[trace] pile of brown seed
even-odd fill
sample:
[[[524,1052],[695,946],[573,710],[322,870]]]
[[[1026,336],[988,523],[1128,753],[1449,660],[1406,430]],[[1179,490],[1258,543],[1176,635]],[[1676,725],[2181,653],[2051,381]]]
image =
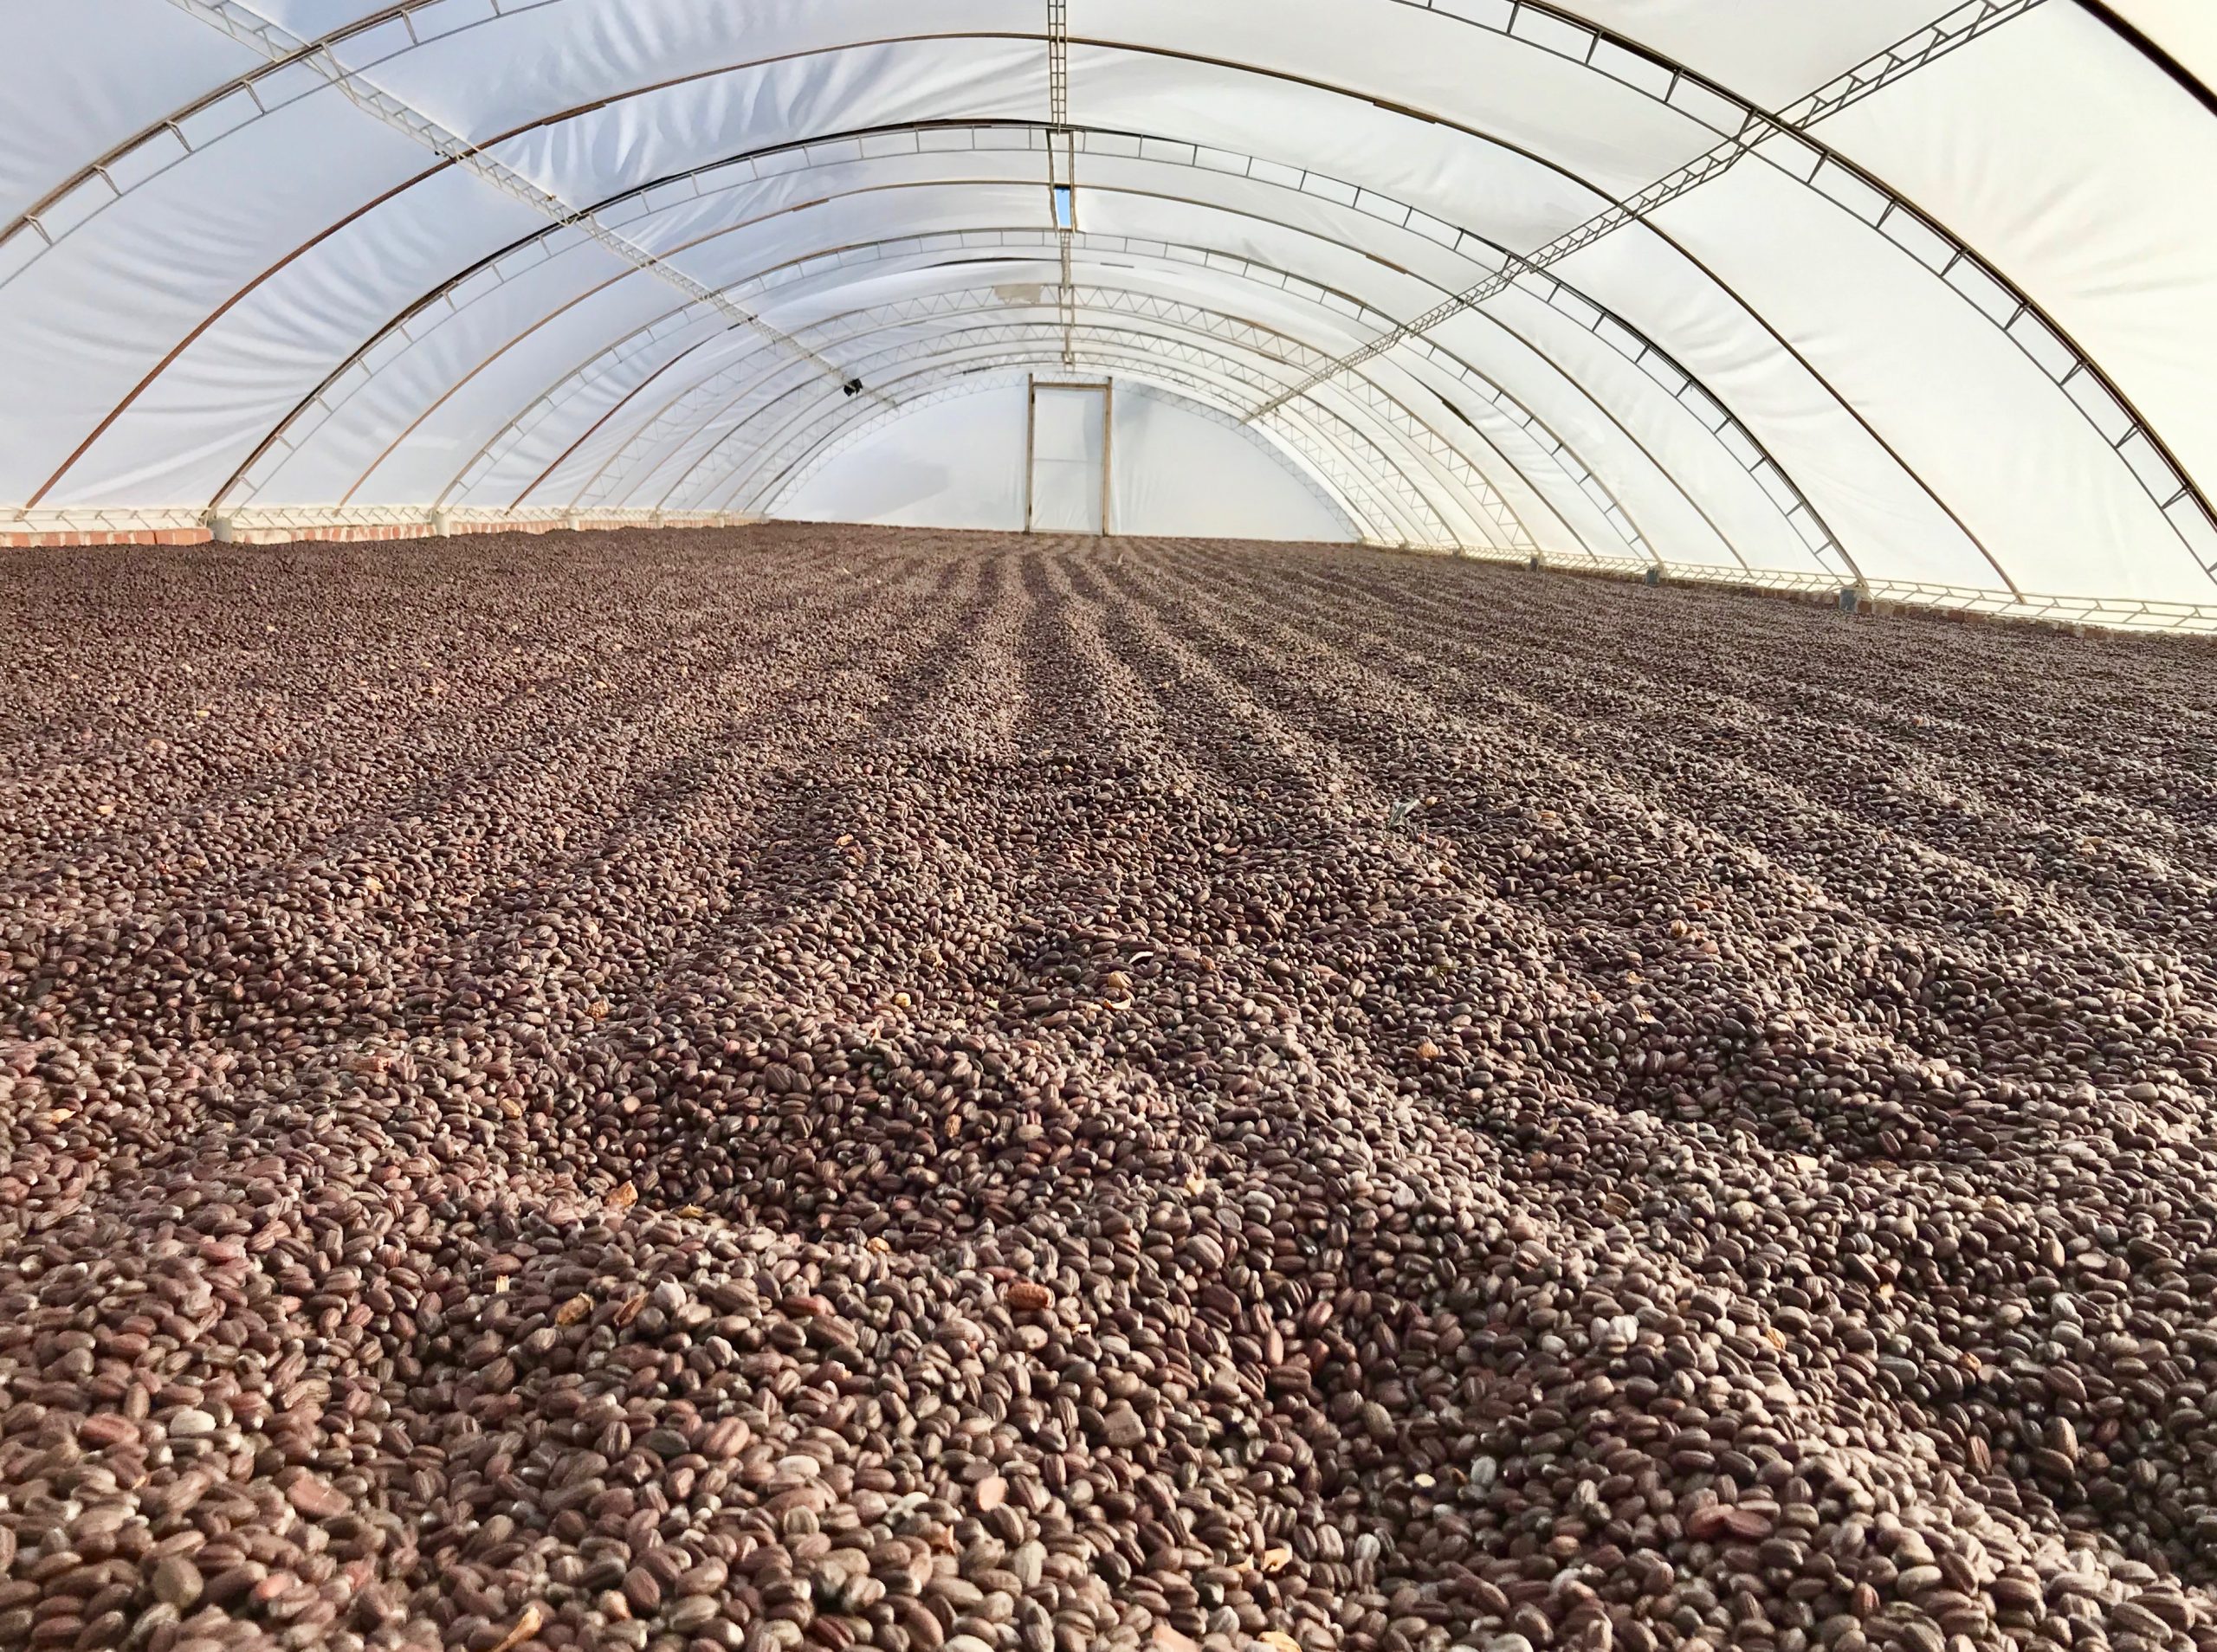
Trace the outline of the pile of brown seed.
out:
[[[1782,603],[1347,552],[786,529],[313,549],[22,553],[0,576],[0,1648],[788,1649],[1755,1652],[2217,1651],[2217,667],[2188,645],[1843,617]]]

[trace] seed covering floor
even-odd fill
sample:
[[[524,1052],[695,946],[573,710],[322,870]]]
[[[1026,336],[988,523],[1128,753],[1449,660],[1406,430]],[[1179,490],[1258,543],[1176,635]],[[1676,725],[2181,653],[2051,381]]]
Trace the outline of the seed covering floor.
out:
[[[915,1652],[1490,1648],[1494,1652],[2217,1651],[2217,664],[2192,646],[1842,616],[1775,602],[1344,551],[789,528],[328,548],[22,553],[0,575],[0,1648],[913,1649]]]

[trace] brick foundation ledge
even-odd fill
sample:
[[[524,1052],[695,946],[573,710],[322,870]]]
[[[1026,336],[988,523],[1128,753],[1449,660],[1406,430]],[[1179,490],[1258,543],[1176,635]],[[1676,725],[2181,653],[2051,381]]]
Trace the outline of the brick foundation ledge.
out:
[[[306,542],[378,542],[488,533],[612,531],[630,528],[682,528],[746,526],[760,519],[739,513],[624,511],[593,513],[517,513],[463,510],[394,509],[358,511],[279,509],[221,513],[181,510],[11,510],[0,507],[0,550],[84,546],[194,545],[217,541],[245,545],[271,545]]]
[[[0,527],[0,549],[138,545],[185,545],[210,543],[214,536],[207,527],[127,530],[51,530],[32,531]]]

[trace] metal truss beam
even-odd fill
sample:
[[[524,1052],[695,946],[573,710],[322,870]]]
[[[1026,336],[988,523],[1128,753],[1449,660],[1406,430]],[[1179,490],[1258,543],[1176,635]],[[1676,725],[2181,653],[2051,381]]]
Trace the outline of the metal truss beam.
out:
[[[1338,373],[1348,371],[1503,293],[1522,275],[1547,269],[1609,236],[1645,221],[1661,208],[1723,175],[1746,156],[1776,143],[1799,146],[1799,136],[1809,127],[1948,55],[1969,42],[2039,8],[2046,0],[1970,0],[1936,24],[1927,27],[1805,98],[1783,115],[1773,116],[1750,106],[1740,130],[1713,148],[1529,254],[1511,254],[1503,270],[1357,349],[1256,413],[1259,417]]]
[[[305,65],[359,109],[550,221],[556,228],[577,228],[626,263],[684,294],[690,301],[715,309],[734,325],[745,326],[812,363],[837,384],[848,382],[839,367],[604,223],[592,210],[575,208],[430,117],[343,66],[329,45],[310,45],[238,0],[170,0],[172,4],[197,20],[261,55],[273,65],[297,62]]]
[[[1820,564],[1828,556],[1839,563],[1851,578],[1860,578],[1849,556],[1802,491],[1762,442],[1721,400],[1707,394],[1696,376],[1626,319],[1571,286],[1545,276],[1520,288],[1623,354],[1695,416],[1786,517],[1795,535]],[[445,294],[469,281],[486,291],[505,283],[507,261],[515,252],[554,233],[549,229],[466,269],[397,317],[338,368],[270,435],[217,494],[218,503],[230,497],[273,448],[300,445],[287,435],[313,410],[331,410],[330,391],[351,375],[386,339],[442,302]],[[1124,256],[1163,256],[1181,253],[1214,270],[1229,268],[1292,293],[1328,295],[1335,305],[1352,303],[1359,318],[1384,328],[1392,321],[1351,294],[1339,294],[1225,250],[1081,234],[1074,239],[1081,248],[1113,248]],[[1277,189],[1342,202],[1355,193],[1353,187],[1313,172],[1289,179],[1251,158],[1233,157],[1241,165],[1238,174]],[[775,267],[728,289],[738,294],[766,290],[776,276],[798,276],[831,259],[845,264],[866,249],[842,248]],[[1492,395],[1464,364],[1429,340],[1415,348],[1482,397]],[[1068,134],[1077,149],[1104,144],[1129,159],[1143,141],[1133,135],[1089,130]],[[723,161],[644,185],[602,204],[604,208],[712,172],[728,174],[740,162]],[[1399,228],[1419,216],[1412,207],[1373,194],[1367,197],[1371,215]],[[825,151],[822,144],[782,145],[759,157],[824,152],[825,159],[804,161],[803,165],[852,165],[852,155]],[[1002,146],[980,144],[986,136],[1026,129],[1022,123],[989,123],[955,130],[969,135],[972,146],[998,152]],[[1183,158],[1151,145],[1146,158],[1150,165],[1198,168],[1198,160],[1190,152]],[[1453,251],[1469,257],[1468,247],[1505,256],[1495,244],[1460,229]],[[990,231],[1004,244],[1031,244],[1031,231]],[[1560,364],[1549,364],[1606,413],[1606,407]],[[1302,235],[1315,233],[1290,221],[1270,218],[1263,221]],[[955,232],[935,239],[970,246],[976,232]],[[953,132],[934,130],[934,146],[942,146]],[[1497,315],[1494,323],[1522,339],[1516,328]],[[1684,493],[1673,473],[1658,461],[1658,468]],[[1208,171],[1221,171],[1226,157],[1216,155]],[[796,169],[784,165],[772,175],[788,178]],[[1689,495],[1689,502],[1704,517],[1708,513]],[[1548,353],[1524,339],[1544,360]],[[1039,131],[1042,144],[1051,144],[1051,137]],[[740,224],[715,233],[733,233]]]
[[[1760,440],[1720,400],[1707,394],[1697,379],[1659,346],[1622,318],[1572,287],[1545,277],[1539,284],[1526,283],[1523,289],[1623,354],[1689,410],[1717,438],[1727,455],[1755,479],[1766,495],[1785,515],[1800,541],[1820,563],[1828,556],[1840,564],[1850,578],[1861,578],[1851,558],[1807,497]],[[313,408],[326,408],[329,389],[395,329],[439,301],[442,293],[472,275],[489,274],[499,285],[501,265],[487,260],[410,308],[333,372],[257,450],[217,494],[224,500],[273,447],[282,445],[284,431]],[[1316,175],[1306,175],[1293,185],[1270,179],[1280,188],[1297,188],[1341,198],[1351,191]],[[1374,197],[1391,221],[1412,217],[1413,210]],[[1134,242],[1128,237],[1080,237],[1080,246],[1119,240],[1130,248],[1156,244]],[[1272,271],[1267,279],[1289,287],[1313,284]],[[1205,255],[1212,268],[1229,259],[1252,264],[1232,255],[1212,252]],[[1592,397],[1574,375],[1553,364],[1581,394]],[[1438,357],[1438,347],[1426,341],[1415,346],[1429,357]],[[1078,137],[1105,142],[1120,135],[1093,132]],[[1168,165],[1193,165],[1154,154],[1148,158]],[[1516,330],[1501,317],[1492,316],[1495,324],[1515,334]],[[1685,490],[1668,467],[1659,467],[1682,493]],[[738,291],[762,284],[767,274],[732,289]],[[1024,231],[1004,231],[1002,238],[1023,237]],[[1451,365],[1447,370],[1468,380],[1469,374]],[[843,249],[826,256],[848,257],[854,249]],[[1003,131],[1005,127],[975,127],[973,132]],[[1697,512],[1706,516],[1706,510],[1688,496]],[[1456,232],[1464,240],[1476,240],[1467,230]],[[1390,319],[1380,315],[1376,325],[1391,326]],[[1245,165],[1251,173],[1258,165],[1250,159]],[[718,163],[713,170],[724,170],[731,163]],[[779,274],[795,268],[788,266],[766,274]]]
[[[1075,366],[1075,313],[1072,245],[1076,206],[1076,146],[1070,134],[1068,0],[1047,0],[1050,110],[1048,151],[1050,209],[1057,229],[1060,250],[1062,317],[1065,332],[1064,365]],[[1061,207],[1065,198],[1069,204],[1069,222],[1065,222]],[[1058,177],[1057,163],[1058,148],[1063,163]],[[1068,189],[1067,197],[1057,195],[1057,189]]]
[[[1780,512],[1804,549],[1819,564],[1830,554],[1851,582],[1861,578],[1851,558],[1834,545],[1813,510],[1755,438],[1742,429],[1657,346],[1558,286],[1551,307],[1618,351],[1688,410],[1725,453],[1757,481],[1763,501]],[[1542,448],[1631,542],[1645,540],[1628,510],[1587,462],[1495,380],[1429,340],[1419,351],[1432,367],[1462,384],[1483,406],[1504,413]],[[1125,259],[1205,265],[1213,276],[1227,274],[1299,299],[1313,297],[1333,309],[1335,324],[1351,313],[1359,319],[1378,315],[1359,299],[1219,248],[1132,242],[1128,237],[1086,237],[1085,245]],[[509,429],[536,421],[543,403],[585,390],[593,381],[593,370],[636,349],[641,338],[663,332],[682,336],[683,326],[674,316],[663,318],[572,370],[513,421]],[[1564,379],[1649,458],[1659,476],[1709,525],[1735,561],[1744,560],[1703,505],[1607,406],[1567,373]],[[875,260],[889,243],[912,251],[914,244],[905,241],[839,249],[839,268]],[[1000,245],[1043,245],[1035,236],[999,231]],[[1496,317],[1496,325],[1547,358],[1513,326]],[[798,269],[825,261],[820,255],[792,267]],[[974,248],[974,234],[966,231],[961,244]]]
[[[1450,541],[1454,537],[1423,493],[1351,424],[1334,432],[1331,416],[1312,407],[1318,429],[1299,421],[1274,434],[1314,461],[1334,455],[1328,474],[1338,485],[1354,487],[1370,503],[1373,516],[1393,524],[1388,543]],[[1181,353],[1165,350],[1158,335],[1081,326],[1080,340],[1089,362],[1131,374],[1144,370],[1180,372],[1186,381],[1210,384],[1226,410],[1236,410],[1243,397],[1270,383],[1225,355],[1193,347]],[[777,405],[755,410],[719,442],[725,455],[705,484],[682,491],[701,497],[752,495],[792,456],[806,452],[817,431],[852,414],[851,409],[818,402],[812,411],[779,424],[769,441],[785,434],[781,448],[757,443],[732,453],[729,441]],[[1001,345],[972,341],[960,350],[911,348],[905,359],[915,365],[909,378],[941,366],[979,365],[978,350],[1007,349],[1008,356],[982,360],[1053,363],[1051,327],[1044,326],[1005,331]]]

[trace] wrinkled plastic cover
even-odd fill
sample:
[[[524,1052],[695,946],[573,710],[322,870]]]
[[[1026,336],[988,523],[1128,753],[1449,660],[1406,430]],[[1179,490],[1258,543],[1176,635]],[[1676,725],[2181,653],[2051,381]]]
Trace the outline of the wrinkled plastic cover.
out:
[[[1465,545],[1778,576],[2216,605],[2217,120],[2192,81],[2217,73],[2217,24],[2189,0],[2114,0],[2137,42],[2073,0],[1070,0],[1068,119],[1078,152],[1070,307],[1049,184],[1046,0],[252,0],[298,51],[255,49],[171,0],[3,4],[11,95],[0,107],[0,508],[364,507],[798,511],[893,519],[927,470],[966,453],[974,472],[925,488],[936,517],[1002,526],[1024,458],[993,421],[1024,374],[1116,379],[1116,509],[1163,529]],[[333,76],[410,109],[652,255],[644,268],[376,119]],[[1755,107],[1795,124],[1685,194],[1535,271],[1513,263],[1727,142]],[[1244,423],[1339,357],[1505,271],[1483,300]],[[1806,100],[1877,66],[1880,87],[1812,122]],[[657,268],[727,295],[704,305]],[[1934,42],[2000,12],[1916,68]],[[734,315],[805,342],[803,356]]]

